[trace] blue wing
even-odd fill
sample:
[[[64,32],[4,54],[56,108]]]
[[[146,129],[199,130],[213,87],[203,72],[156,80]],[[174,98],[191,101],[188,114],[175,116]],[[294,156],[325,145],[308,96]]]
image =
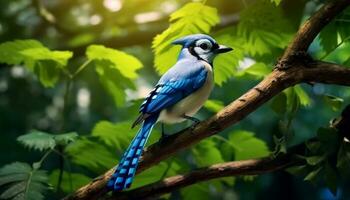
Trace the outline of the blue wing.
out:
[[[157,113],[166,108],[170,107],[203,86],[207,77],[207,71],[204,66],[200,63],[179,63],[168,71],[160,80],[154,89],[141,105],[140,112],[144,114],[150,114]],[[190,64],[193,65],[189,67],[184,64]]]

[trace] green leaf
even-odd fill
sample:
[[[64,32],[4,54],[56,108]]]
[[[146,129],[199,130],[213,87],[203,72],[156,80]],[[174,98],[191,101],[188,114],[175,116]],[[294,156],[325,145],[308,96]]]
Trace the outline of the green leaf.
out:
[[[42,151],[55,148],[55,146],[59,144],[64,146],[70,143],[71,142],[75,141],[78,135],[74,132],[62,134],[57,134],[55,135],[43,132],[36,130],[32,130],[30,133],[20,136],[17,139],[18,142],[31,149]]]
[[[142,186],[161,180],[164,174],[168,168],[168,164],[165,162],[160,162],[160,163],[144,171],[136,176],[135,175],[135,179],[132,185],[132,188],[136,188]]]
[[[62,69],[66,66],[68,61],[72,56],[72,52],[68,51],[52,51],[44,46],[39,42],[35,40],[16,40],[11,42],[7,42],[0,44],[0,63],[6,63],[12,65],[24,63],[26,67],[37,75],[41,83],[46,87],[52,87],[56,84],[59,79]]]
[[[233,34],[236,30],[233,28],[227,28],[225,29],[220,31],[216,33],[215,34],[214,36],[216,40],[219,44],[223,44],[230,47],[234,49],[234,50],[218,56],[214,59],[214,79],[216,84],[220,86],[226,81],[236,75],[238,66],[240,61],[243,60],[244,56],[244,52],[241,46],[244,41],[240,38]]]
[[[342,41],[349,42],[350,28],[349,23],[348,23],[350,19],[350,9],[348,8],[341,13],[337,16],[324,28],[322,30],[319,37],[320,39],[320,43],[323,48],[327,53],[333,51],[337,46],[340,41]]]
[[[306,165],[302,165],[300,166],[293,166],[286,169],[287,172],[294,175],[301,175],[307,172],[307,167]]]
[[[297,85],[293,87],[296,94],[298,98],[301,105],[304,106],[310,106],[311,104],[311,100],[307,93],[304,90],[300,85]]]
[[[338,170],[341,177],[350,177],[349,167],[350,165],[350,144],[346,143],[342,143],[342,144],[338,152],[337,158],[337,162],[336,166]]]
[[[259,62],[255,63],[244,70],[240,71],[237,75],[241,75],[240,76],[247,74],[251,75],[258,79],[262,78],[269,74],[271,72],[272,68],[263,63]]]
[[[307,157],[306,160],[308,164],[314,166],[319,164],[323,161],[325,160],[326,156],[327,155],[323,155],[321,156],[315,156]]]
[[[188,3],[178,10],[171,14],[170,19],[170,26],[164,31],[160,34],[155,37],[153,41],[152,47],[155,53],[155,66],[157,71],[162,74],[174,64],[175,64],[177,56],[179,52],[180,46],[172,46],[171,42],[178,38],[189,34],[200,33],[209,33],[210,29],[219,22],[219,17],[216,9],[205,5],[201,3]]]
[[[102,173],[109,169],[117,164],[118,158],[117,154],[103,142],[98,140],[95,136],[94,138],[89,138],[83,137],[79,139],[74,143],[69,145],[65,148],[65,152],[69,157],[72,162],[78,165],[85,167],[90,170],[96,173]]]
[[[268,156],[270,153],[268,147],[264,141],[254,137],[254,133],[247,131],[242,130],[238,130],[238,131],[231,132],[229,135],[229,141],[231,145],[235,147],[234,150],[235,160],[242,160],[255,158]]]
[[[340,110],[340,109],[342,105],[344,100],[338,97],[330,95],[323,95],[323,99],[326,104],[330,106],[333,111],[337,111]]]
[[[287,89],[282,92],[285,97],[279,95],[277,100],[275,100],[279,102],[273,102],[279,104],[274,106],[281,106],[279,107],[272,108],[274,109],[281,114],[286,113],[290,115],[290,117],[294,117],[295,112],[299,109],[300,105],[305,106],[310,106],[311,104],[311,99],[308,95],[300,85],[295,86]],[[281,109],[283,105],[286,105],[285,109]],[[285,102],[281,101],[285,100]]]
[[[91,181],[91,178],[83,174],[77,173],[72,173],[65,171],[64,170],[61,183],[60,188],[63,192],[68,193],[70,193],[78,189],[82,186],[85,185]],[[53,170],[49,177],[50,183],[54,186],[52,187],[57,188],[57,186],[59,174],[60,173],[58,169],[54,170]]]
[[[133,134],[136,131],[131,129],[131,122],[129,121],[125,122],[121,122],[116,124],[106,121],[101,121],[96,124],[94,128],[93,127],[92,135],[95,136],[99,137],[103,142],[109,146],[114,147],[120,151],[124,151],[128,146],[131,140],[132,140]]]
[[[55,147],[56,143],[54,139],[53,135],[43,132],[35,130],[33,130],[29,133],[18,137],[17,140],[19,142],[28,148],[37,150],[42,151],[49,149],[53,149]]]
[[[117,106],[122,106],[125,102],[125,89],[134,89],[134,85],[133,80],[137,79],[137,75],[136,71],[142,67],[142,63],[135,57],[133,56],[117,50],[105,47],[101,45],[90,45],[87,49],[86,54],[88,58],[95,66],[96,71],[100,78],[100,80],[105,89],[108,91],[113,98]]]
[[[54,139],[56,143],[56,144],[65,146],[72,142],[76,141],[76,140],[78,136],[78,134],[74,132],[69,132],[71,133],[60,134],[58,135],[54,135]]]
[[[281,3],[282,0],[269,0],[272,2],[277,6]]]
[[[316,154],[319,150],[321,146],[321,142],[319,141],[306,141],[305,144],[307,148],[312,154]]]
[[[219,100],[207,100],[204,105],[205,108],[211,111],[216,113],[217,112],[223,109],[224,107],[224,103]]]
[[[206,139],[199,143],[200,144],[195,145],[195,147],[191,149],[192,151],[192,153],[196,161],[196,164],[200,167],[207,166],[218,163],[224,162],[224,160],[222,157],[221,153],[218,148],[216,142],[212,139]]]
[[[136,134],[137,133],[137,129],[131,129],[131,126],[132,122],[130,121],[116,123],[112,123],[107,121],[100,121],[94,127],[92,132],[92,136],[96,136],[107,145],[112,148],[116,149],[120,152],[124,152],[129,145],[131,141]],[[146,145],[146,146],[151,144],[159,140],[160,133],[156,130],[152,130],[152,133]]]
[[[210,191],[209,186],[211,186],[207,183],[198,183],[200,184],[196,184],[186,187],[180,191],[182,196],[182,199],[185,200],[192,200],[196,199],[205,200],[211,200],[212,198],[212,197],[209,192]]]
[[[242,46],[245,50],[245,52],[253,56],[270,54],[276,49],[281,49],[285,48],[288,44],[293,34],[292,26],[290,22],[285,18],[282,11],[280,7],[276,7],[271,1],[261,0],[262,1],[257,1],[249,6],[241,12],[237,31],[237,35],[245,39],[246,41]]]
[[[309,181],[313,182],[317,180],[316,179],[318,175],[321,171],[323,168],[324,167],[320,167],[314,170],[309,173],[308,174],[304,179],[305,181]]]
[[[135,72],[143,66],[141,62],[135,57],[124,52],[118,50],[105,47],[102,45],[90,45],[87,49],[86,54],[88,58],[89,59],[94,61],[97,60],[101,60],[108,61],[110,65],[111,68],[116,69],[125,77],[129,79],[137,79],[137,73]]]
[[[286,93],[281,93],[279,94],[275,97],[274,97],[270,106],[274,112],[278,113],[276,114],[284,115],[287,109],[287,98],[285,94]]]
[[[10,164],[6,165],[0,169],[0,186],[4,189],[3,192],[0,196],[1,199],[5,199],[28,200],[40,200],[44,199],[44,192],[49,188],[47,184],[48,180],[48,175],[47,177],[46,171],[40,170],[34,170],[26,163],[15,162]]]

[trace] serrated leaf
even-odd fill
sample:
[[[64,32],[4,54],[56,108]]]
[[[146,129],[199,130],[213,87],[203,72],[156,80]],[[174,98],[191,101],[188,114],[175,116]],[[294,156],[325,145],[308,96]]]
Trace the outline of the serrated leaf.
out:
[[[36,130],[32,130],[30,133],[20,136],[17,139],[18,142],[31,149],[42,151],[49,149],[54,149],[57,144],[65,146],[71,142],[75,141],[78,135],[74,132],[62,134],[55,134],[55,135],[43,132]]]
[[[130,121],[116,123],[112,123],[107,121],[100,121],[94,127],[92,132],[92,136],[97,136],[102,141],[110,147],[117,150],[117,151],[122,152],[128,147],[131,141],[137,132],[138,131],[135,127],[135,129],[131,129],[131,125],[133,123]],[[147,146],[159,140],[160,132],[154,129],[149,139],[146,145]]]
[[[110,65],[111,68],[119,70],[120,73],[125,77],[129,79],[137,79],[137,73],[135,72],[143,66],[141,62],[135,57],[131,55],[124,52],[118,50],[105,47],[101,45],[90,45],[87,49],[86,54],[89,60],[102,60],[109,61]]]
[[[243,47],[247,53],[253,56],[259,55],[270,54],[276,49],[281,49],[285,48],[288,44],[293,34],[292,26],[290,22],[283,16],[283,13],[280,7],[277,7],[269,1],[263,0],[261,1],[257,1],[249,6],[241,12],[237,32],[238,36],[243,38],[247,41],[243,45]]]
[[[205,108],[211,111],[216,113],[217,112],[224,108],[224,103],[219,100],[207,100],[204,105]]]
[[[293,87],[296,94],[298,98],[301,105],[304,106],[309,106],[311,104],[311,100],[307,93],[304,90],[300,85],[297,85]]]
[[[49,149],[51,149],[55,147],[56,143],[53,137],[53,135],[43,132],[35,130],[33,130],[29,133],[18,137],[17,140],[19,142],[25,146],[31,149],[42,151]]]
[[[88,58],[95,66],[96,71],[100,78],[100,80],[105,89],[108,91],[113,98],[116,105],[120,106],[124,105],[125,101],[125,89],[129,88],[133,89],[135,87],[132,81],[137,78],[137,73],[135,72],[143,66],[141,62],[137,58],[133,56],[117,50],[105,47],[101,45],[92,45],[87,48],[86,54]]]
[[[4,166],[0,170],[0,186],[6,188],[0,196],[1,199],[36,200],[41,200],[45,198],[43,194],[48,188],[48,184],[47,186],[48,179],[46,171],[40,170],[34,170],[26,163],[15,162]]]
[[[243,50],[241,46],[244,41],[240,38],[233,34],[231,34],[235,32],[234,28],[227,28],[223,30],[222,30],[214,35],[214,37],[219,44],[223,44],[232,48],[233,48],[233,51],[228,52],[224,54],[217,56],[214,60],[214,79],[216,84],[220,86],[226,81],[230,78],[234,77],[236,75],[238,66],[240,61],[243,60],[244,56]]]
[[[65,146],[72,142],[76,141],[76,140],[78,136],[78,134],[74,132],[69,132],[71,133],[60,134],[58,135],[54,135],[54,139],[56,143],[56,144]]]
[[[254,136],[254,133],[247,131],[242,130],[238,130],[238,131],[231,132],[229,135],[229,142],[235,147],[234,150],[235,160],[242,160],[268,156],[270,153],[268,147],[264,141],[259,139]]]
[[[117,155],[115,151],[103,142],[98,140],[98,138],[90,138],[82,137],[72,144],[68,145],[65,149],[65,152],[69,157],[72,162],[78,165],[85,167],[90,170],[96,173],[102,173],[111,168],[117,164]]]
[[[35,40],[14,40],[16,41],[7,42],[0,44],[0,62],[5,63],[12,65],[24,63],[26,67],[37,75],[41,83],[46,87],[52,87],[56,84],[60,77],[61,69],[66,66],[68,61],[72,56],[72,52],[68,51],[52,51],[44,46],[39,42]]]
[[[330,95],[323,95],[323,99],[325,103],[329,105],[333,111],[338,111],[341,107],[343,103],[344,100],[338,97]]]
[[[91,181],[91,178],[83,174],[77,173],[71,173],[64,170],[61,183],[60,188],[63,192],[68,193],[72,192]],[[52,187],[57,188],[58,179],[59,175],[59,170],[57,169],[55,170],[53,170],[49,177],[50,183],[54,186]]]
[[[213,139],[208,139],[201,141],[199,144],[195,145],[195,147],[191,149],[192,151],[192,153],[196,161],[197,166],[202,167],[207,166],[218,163],[224,162],[224,160],[222,157],[221,152],[220,152],[216,143]]]
[[[101,140],[108,145],[114,147],[120,151],[122,151],[126,149],[132,139],[132,134],[129,134],[134,132],[136,131],[131,129],[131,125],[132,123],[128,121],[126,122],[122,122],[115,124],[112,123],[107,121],[101,121],[97,123],[93,129],[92,134],[94,136],[100,137]]]
[[[183,36],[196,33],[209,33],[210,29],[219,22],[219,17],[216,9],[205,5],[201,3],[189,3],[184,6],[170,15],[170,26],[164,31],[153,39],[152,47],[155,53],[155,66],[157,71],[162,74],[174,64],[175,64],[180,47],[171,45],[171,42],[180,37]]]

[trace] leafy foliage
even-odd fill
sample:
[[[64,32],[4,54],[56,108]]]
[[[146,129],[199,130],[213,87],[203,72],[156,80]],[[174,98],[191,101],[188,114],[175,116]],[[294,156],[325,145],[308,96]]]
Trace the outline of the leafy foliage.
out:
[[[42,151],[55,148],[56,145],[60,145],[64,146],[76,140],[77,136],[78,136],[77,133],[68,133],[64,134],[56,135],[51,134],[35,130],[34,130],[29,133],[21,136],[16,139],[25,146],[31,149]]]
[[[199,167],[208,166],[216,163],[220,163],[224,162],[224,159],[223,159],[220,151],[217,146],[216,142],[212,139],[208,139],[203,141],[198,144],[193,148],[192,147],[192,152],[196,161],[196,163]]]
[[[242,160],[255,158],[269,156],[270,152],[265,142],[255,137],[254,138],[254,133],[247,131],[242,130],[238,130],[238,131],[231,132],[228,137],[227,143],[224,143],[222,147],[223,151],[226,151],[225,155],[228,159],[234,157],[236,161],[237,160]]]
[[[260,79],[264,77],[271,72],[272,69],[264,63],[260,62],[257,62],[245,69],[237,73],[236,76],[250,75],[251,76],[257,79]]]
[[[241,45],[243,41],[242,40],[242,39],[233,34],[236,30],[232,28],[228,28],[218,32],[214,35],[216,40],[219,44],[223,44],[230,47],[234,49],[234,50],[219,56],[214,60],[214,79],[216,84],[220,86],[226,81],[230,78],[236,75],[238,65],[239,66],[239,61],[243,60],[244,56],[243,50]]]
[[[88,183],[91,179],[91,178],[86,176],[86,175],[78,173],[73,173],[65,171],[63,172],[62,181],[60,185],[61,186],[60,188],[63,192],[68,193],[72,192],[84,185]],[[59,174],[59,170],[53,170],[49,177],[50,183],[52,183],[54,188],[55,188],[59,187],[57,186]]]
[[[324,102],[328,105],[330,106],[333,111],[338,111],[341,107],[343,103],[344,100],[341,98],[331,95],[324,95],[323,98]]]
[[[259,55],[270,54],[276,49],[280,49],[286,47],[291,38],[293,31],[291,28],[292,27],[290,23],[284,16],[280,7],[277,7],[270,2],[265,0],[261,1],[257,1],[251,5],[242,12],[240,16],[240,21],[237,28],[237,35],[245,39],[245,43],[242,44],[245,52],[253,56]]]
[[[176,61],[177,56],[179,51],[179,47],[171,46],[171,42],[178,38],[189,34],[198,33],[209,33],[210,29],[219,22],[219,17],[216,9],[205,5],[201,3],[189,3],[185,5],[185,6],[171,14],[170,19],[170,26],[164,31],[158,35],[154,38],[152,47],[155,53],[155,66],[158,72],[161,74],[171,67]]]
[[[349,24],[350,16],[350,9],[348,8],[347,8],[326,26],[321,32],[319,36],[320,38],[320,43],[323,48],[326,52],[330,52],[334,50],[337,46],[340,41],[349,42],[350,42],[350,28]]]
[[[86,54],[89,60],[91,60],[95,66],[96,71],[100,78],[101,83],[105,88],[112,96],[115,102],[118,106],[124,105],[125,101],[125,94],[124,90],[127,88],[134,88],[133,80],[137,78],[136,71],[142,67],[142,63],[135,57],[120,51],[102,46],[103,45],[92,45],[87,48]]]
[[[336,129],[330,128],[320,128],[317,133],[317,140],[311,140],[306,142],[307,150],[308,150],[305,156],[301,156],[307,163],[304,165],[293,167],[288,170],[291,173],[304,176],[304,180],[315,182],[318,180],[322,179],[335,196],[337,192],[337,184],[340,179],[344,179],[348,178],[350,174],[346,169],[350,161],[350,146],[348,142],[338,133]]]
[[[46,87],[52,87],[56,84],[59,79],[61,71],[66,67],[68,60],[73,56],[72,52],[66,51],[52,51],[44,46],[39,42],[35,40],[18,40],[11,42],[7,42],[0,44],[0,63],[6,63],[10,65],[16,65],[24,63],[26,67],[37,75],[41,83]]]
[[[94,172],[101,173],[116,165],[118,160],[122,154],[128,146],[130,142],[136,133],[136,130],[131,130],[130,126],[131,122],[128,121],[114,124],[110,122],[104,121],[99,121],[93,129],[91,136],[86,137],[82,137],[73,144],[68,146],[65,150],[66,152],[74,163],[85,167],[90,170]],[[148,145],[151,144],[159,139],[159,133],[155,129],[149,138]]]
[[[69,145],[65,150],[65,152],[68,156],[71,161],[76,164],[84,167],[94,172],[98,173],[102,173],[112,167],[116,164],[116,156],[114,152],[104,143],[97,138],[90,138],[82,137],[73,144]]]
[[[0,169],[0,187],[6,189],[0,196],[1,199],[27,200],[40,200],[44,199],[44,192],[47,187],[48,177],[46,171],[40,170],[35,170],[30,166],[25,163],[16,162],[6,165]]]

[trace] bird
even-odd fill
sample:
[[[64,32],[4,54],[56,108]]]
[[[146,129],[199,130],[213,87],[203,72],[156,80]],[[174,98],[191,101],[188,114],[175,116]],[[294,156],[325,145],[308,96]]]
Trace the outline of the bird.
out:
[[[203,105],[208,98],[214,86],[213,65],[214,58],[218,55],[233,50],[232,48],[217,43],[211,36],[204,34],[192,34],[180,38],[173,41],[172,44],[182,46],[177,61],[161,78],[140,106],[140,114],[132,125],[132,128],[141,123],[141,127],[123,155],[114,173],[107,183],[107,187],[115,192],[121,191],[130,187],[133,181],[140,157],[154,125],[158,122],[162,123],[162,136],[160,140],[166,137],[164,130],[164,123],[170,124],[175,123],[179,123],[185,120],[191,120],[194,126],[200,122],[197,118],[193,117],[195,114]]]

